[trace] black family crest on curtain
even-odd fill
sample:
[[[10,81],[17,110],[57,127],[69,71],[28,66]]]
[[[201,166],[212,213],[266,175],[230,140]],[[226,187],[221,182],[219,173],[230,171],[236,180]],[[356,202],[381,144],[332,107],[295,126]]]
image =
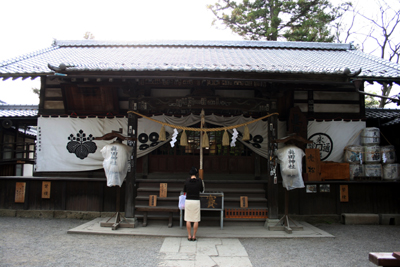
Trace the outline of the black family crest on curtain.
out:
[[[85,158],[90,154],[88,153],[95,153],[97,149],[97,145],[93,141],[94,138],[92,134],[90,134],[86,138],[86,133],[83,132],[83,130],[80,130],[75,137],[72,133],[68,138],[69,141],[66,147],[69,152],[69,153],[73,153],[79,158],[83,160]]]
[[[260,135],[259,134],[254,136],[254,138],[252,134],[250,134],[250,139],[244,142],[251,145],[255,148],[260,149],[262,148],[262,144],[264,140],[264,138]],[[243,135],[241,131],[238,131],[238,135],[242,140],[243,136]]]
[[[149,134],[143,133],[139,134],[138,139],[139,143],[139,150],[141,150],[143,151],[149,148],[154,147],[165,141],[159,141],[159,133],[155,132],[153,132],[148,135]],[[168,140],[170,134],[168,133],[170,132],[166,132],[166,139]],[[150,140],[151,144],[149,145],[148,143]]]
[[[332,152],[334,148],[332,139],[328,134],[319,132],[312,135],[308,138],[308,140],[313,141],[313,144],[307,146],[310,148],[316,148],[320,150],[321,159],[322,161],[328,158]]]

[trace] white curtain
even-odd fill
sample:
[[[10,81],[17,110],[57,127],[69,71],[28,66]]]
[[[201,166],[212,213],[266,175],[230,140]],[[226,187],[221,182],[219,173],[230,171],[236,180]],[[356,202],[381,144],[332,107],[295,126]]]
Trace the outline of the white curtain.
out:
[[[125,136],[127,127],[127,118],[82,118],[60,117],[38,117],[38,135],[37,152],[36,171],[61,171],[65,172],[70,171],[84,171],[102,169],[103,158],[100,151],[105,146],[113,141],[93,140],[94,137],[100,137],[112,131],[118,131],[121,127]],[[162,142],[158,140],[161,124],[144,118],[139,118],[138,123],[138,132],[137,157],[143,156],[170,141],[173,133],[173,128],[169,127],[164,127],[167,133],[167,141]],[[248,125],[252,139],[242,143],[248,147],[256,153],[267,158],[268,156],[268,123],[263,121],[259,121]],[[178,117],[162,115],[152,117],[153,119],[175,125],[187,127],[200,122],[200,116],[192,114],[184,117]],[[230,126],[252,121],[254,118],[246,118],[242,116],[226,117],[209,115],[204,119],[209,123],[222,126]],[[237,129],[240,133],[243,133],[244,126]],[[241,141],[242,137],[240,134],[237,141]]]
[[[326,122],[308,121],[308,139],[313,141],[312,147],[320,149],[321,160],[328,161],[339,162],[343,161],[344,148],[348,145],[360,145],[360,141],[361,131],[366,127],[366,123],[363,121],[330,121]]]

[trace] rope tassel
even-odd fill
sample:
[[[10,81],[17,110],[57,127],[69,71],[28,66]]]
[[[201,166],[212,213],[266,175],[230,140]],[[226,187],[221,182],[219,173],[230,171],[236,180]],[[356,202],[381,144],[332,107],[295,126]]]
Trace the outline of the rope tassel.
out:
[[[159,136],[159,141],[166,141],[166,134],[164,125],[162,125]]]
[[[250,137],[248,125],[245,125],[244,130],[243,138],[242,139],[243,141],[247,141],[250,140]]]
[[[205,132],[203,133],[202,146],[204,148],[208,148],[209,146],[209,140],[207,132]]]
[[[188,146],[186,131],[184,130],[182,133],[180,140],[180,146]]]
[[[222,140],[222,145],[225,146],[229,146],[229,136],[227,131],[225,129]]]

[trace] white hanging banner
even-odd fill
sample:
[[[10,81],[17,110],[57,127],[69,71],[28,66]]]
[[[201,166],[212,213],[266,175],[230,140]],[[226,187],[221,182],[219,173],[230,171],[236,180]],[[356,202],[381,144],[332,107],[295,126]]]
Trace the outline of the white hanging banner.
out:
[[[36,168],[36,172],[55,171],[69,172],[94,170],[103,168],[103,157],[100,151],[103,147],[114,141],[92,140],[96,137],[100,137],[113,131],[117,131],[122,127],[124,136],[126,131],[128,123],[127,118],[82,118],[60,117],[38,117],[38,138]],[[166,126],[167,141],[158,141],[161,124],[142,118],[138,119],[138,140],[137,157],[140,157],[152,151],[167,142],[171,137],[172,129]],[[164,116],[158,116],[154,119],[162,120]]]
[[[313,141],[313,144],[308,144],[308,147],[317,148],[320,150],[321,160],[325,161],[342,162],[343,160],[344,148],[348,145],[360,145],[360,133],[366,126],[365,121],[330,121],[326,122],[308,121],[308,140]]]
[[[36,172],[47,171],[85,171],[98,169],[102,168],[103,157],[100,151],[104,146],[111,143],[113,141],[94,141],[94,137],[100,137],[112,131],[118,131],[120,128],[127,129],[127,118],[81,118],[59,117],[39,117],[38,122],[37,149]]]
[[[128,123],[127,118],[82,118],[60,117],[38,117],[38,135],[36,169],[37,172],[55,171],[70,172],[95,170],[103,168],[103,157],[100,151],[103,147],[111,143],[113,140],[106,141],[102,140],[92,140],[96,137],[100,137],[112,131],[117,131],[122,127],[124,136],[126,131]],[[171,141],[174,129],[165,125],[166,137],[167,141],[159,141],[159,133],[161,128],[161,124],[145,118],[138,118],[137,158],[143,156],[151,152],[161,146]],[[241,141],[244,127],[237,128],[239,135],[237,139],[256,153],[267,158],[268,156],[268,123],[263,121],[258,121],[248,125],[251,139],[248,141]],[[188,116],[179,118],[171,116],[159,115],[151,118],[174,125],[188,127],[200,122],[200,116],[192,114]],[[221,116],[210,115],[206,117],[206,122],[217,125],[224,126],[230,126],[252,121],[253,119],[240,116],[226,118]]]

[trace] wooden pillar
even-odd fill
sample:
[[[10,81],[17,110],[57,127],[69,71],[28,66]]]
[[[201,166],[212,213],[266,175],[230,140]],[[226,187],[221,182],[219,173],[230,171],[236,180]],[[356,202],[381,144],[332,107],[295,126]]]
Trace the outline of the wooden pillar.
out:
[[[12,156],[10,156],[14,159],[18,158],[17,157],[17,146],[19,134],[19,122],[17,121],[16,120],[15,124],[14,141],[12,147]],[[15,170],[13,171],[16,171],[16,167],[15,165]]]
[[[41,76],[40,78],[41,82],[41,86],[39,94],[39,114],[43,114],[42,113],[44,109],[44,105],[45,101],[44,102],[45,96],[46,87],[47,77],[45,76]],[[63,89],[62,89],[64,100],[65,98],[66,99],[65,93]],[[64,111],[66,107],[66,105],[65,100],[64,101]]]
[[[203,160],[203,138],[204,134],[208,134],[205,132],[201,131],[200,134],[200,156],[199,173],[199,178],[203,180],[204,178]],[[201,117],[200,128],[203,129],[205,122],[205,113],[203,108],[200,115]]]
[[[131,157],[130,162],[130,168],[128,169],[128,173],[126,179],[125,190],[125,217],[130,218],[135,218],[135,199],[137,195],[136,173],[137,153],[137,141],[128,141],[128,145],[133,148]],[[138,122],[138,117],[136,114],[130,113],[128,115],[128,136],[137,138]],[[130,99],[130,106],[133,110],[137,111],[137,104],[136,99]]]
[[[365,115],[365,95],[363,94],[359,94],[359,99],[361,100],[359,100],[361,104],[360,105],[360,115],[363,116]],[[359,89],[360,91],[364,91],[364,82],[362,82]]]
[[[3,127],[0,131],[0,159],[3,159],[4,152],[5,146],[5,136]]]
[[[14,141],[12,145],[12,153],[11,158],[17,161],[16,162],[20,161],[15,159],[17,159],[17,150],[19,150],[18,146],[19,128],[20,126],[18,121],[16,121],[15,124]],[[13,174],[19,176],[21,175],[22,177],[22,166],[21,169],[21,173],[17,173],[17,167],[19,164],[20,163],[15,163],[14,167]]]
[[[271,154],[270,152],[270,157],[268,160],[268,218],[271,219],[279,219],[278,210],[278,183],[274,183],[274,175],[271,175],[270,172],[272,163],[271,160]],[[268,131],[269,147],[269,151],[273,151],[274,149],[274,144],[270,141],[277,139],[277,118],[276,116],[272,116],[268,118]]]
[[[147,178],[149,173],[149,158],[148,154],[147,154],[142,157],[143,160],[142,165],[142,178]]]
[[[30,181],[28,180],[24,181],[26,182],[25,193],[25,200],[23,209],[25,210],[29,210],[30,204],[29,206],[30,202],[29,204],[30,196],[30,189],[31,191]]]
[[[255,162],[254,160],[255,166],[255,178],[256,180],[260,180],[261,178],[261,156],[257,154],[255,154]]]
[[[62,210],[66,210],[67,204],[66,206],[67,198],[67,181],[62,181],[61,184],[62,187],[61,192],[61,208]]]

